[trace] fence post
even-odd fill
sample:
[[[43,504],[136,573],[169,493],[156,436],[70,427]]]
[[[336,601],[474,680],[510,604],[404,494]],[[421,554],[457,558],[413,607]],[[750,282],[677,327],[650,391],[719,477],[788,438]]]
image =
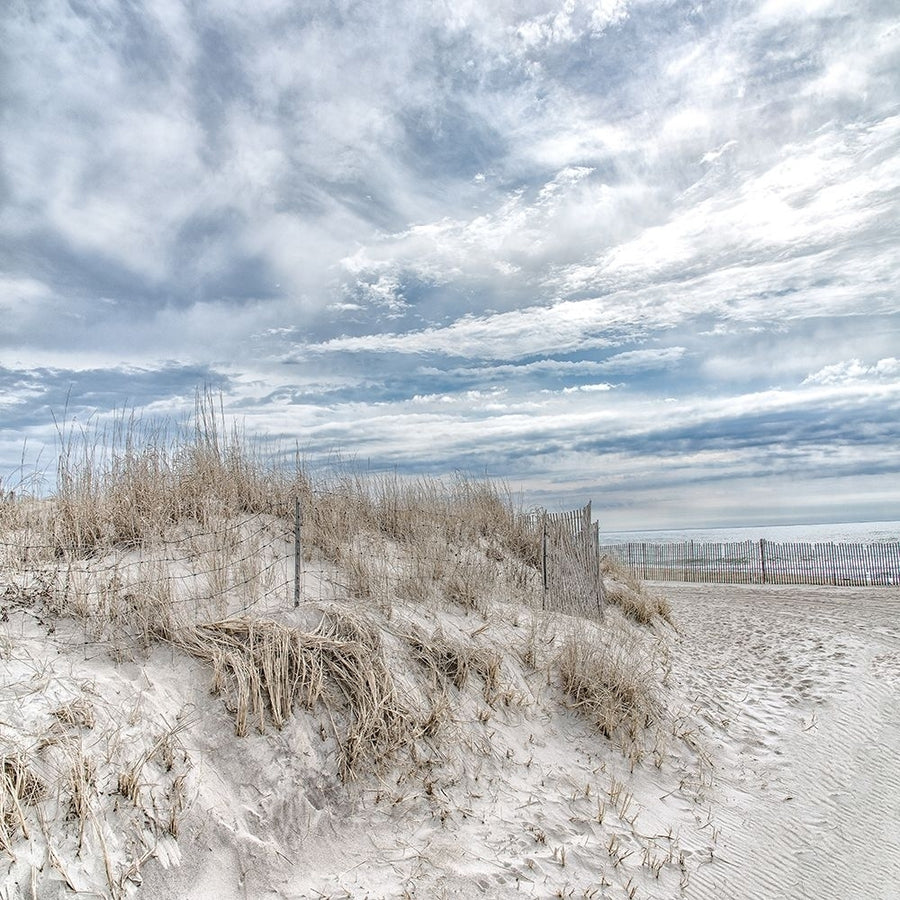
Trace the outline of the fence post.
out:
[[[298,495],[295,500],[294,547],[294,607],[297,608],[300,602],[300,589],[302,562],[302,512],[300,499]]]
[[[762,584],[767,584],[766,554],[766,540],[761,537],[759,544],[761,566]]]

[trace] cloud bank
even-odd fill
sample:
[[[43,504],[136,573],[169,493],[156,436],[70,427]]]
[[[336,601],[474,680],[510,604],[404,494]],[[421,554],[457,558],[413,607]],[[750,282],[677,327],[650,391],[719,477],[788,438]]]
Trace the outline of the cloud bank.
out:
[[[896,517],[900,391],[900,18],[888,3],[833,0],[713,4],[619,0],[474,4],[230,2],[76,3],[46,0],[3,8],[0,176],[0,477],[9,482],[24,453],[52,458],[55,415],[98,421],[131,406],[177,418],[191,406],[198,385],[221,391],[227,411],[275,441],[297,442],[312,462],[339,450],[377,468],[439,473],[462,468],[505,478],[531,502],[560,506],[590,497],[610,529]]]

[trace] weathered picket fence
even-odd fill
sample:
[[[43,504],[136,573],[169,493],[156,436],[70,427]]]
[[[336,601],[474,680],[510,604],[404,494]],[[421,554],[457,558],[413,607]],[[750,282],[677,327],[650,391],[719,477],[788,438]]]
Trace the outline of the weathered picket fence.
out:
[[[554,513],[540,510],[528,516],[531,526],[540,536],[540,551],[544,609],[593,617],[602,613],[604,599],[602,578],[600,568],[599,524],[591,522],[591,502],[584,507],[570,512]]]
[[[624,543],[601,546],[600,552],[620,560],[643,579],[651,580],[726,583],[872,585],[900,585],[900,542],[862,543],[835,543],[776,542],[761,540],[725,543],[687,541],[672,543]]]

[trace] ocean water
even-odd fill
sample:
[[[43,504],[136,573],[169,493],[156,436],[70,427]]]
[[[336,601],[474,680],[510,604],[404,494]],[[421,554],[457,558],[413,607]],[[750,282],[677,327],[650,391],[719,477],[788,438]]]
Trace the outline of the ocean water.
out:
[[[776,542],[842,542],[853,543],[900,542],[900,521],[849,523],[756,526],[724,528],[614,532],[604,531],[602,520],[600,526],[600,545],[636,542],[665,543],[688,541],[711,543],[728,543],[764,539]]]

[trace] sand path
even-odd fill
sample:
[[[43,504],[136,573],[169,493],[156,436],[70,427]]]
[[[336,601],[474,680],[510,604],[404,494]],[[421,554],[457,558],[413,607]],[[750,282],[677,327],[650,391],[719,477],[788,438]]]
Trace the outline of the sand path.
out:
[[[718,771],[710,797],[715,844],[712,860],[696,869],[685,896],[700,898],[835,900],[900,898],[900,592],[895,588],[771,587],[668,584],[654,585],[670,598],[682,636],[672,672],[688,696],[696,699],[698,713]]]

